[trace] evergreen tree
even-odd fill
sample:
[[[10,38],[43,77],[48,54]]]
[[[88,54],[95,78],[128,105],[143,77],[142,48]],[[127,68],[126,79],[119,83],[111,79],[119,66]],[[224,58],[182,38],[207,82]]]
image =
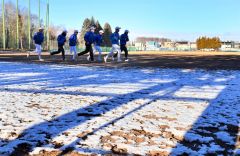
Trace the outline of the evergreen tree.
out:
[[[96,22],[93,16],[92,15],[90,22],[91,22],[90,26],[95,26],[96,28]]]
[[[112,33],[112,31],[111,27],[109,23],[105,23],[104,28],[104,36],[103,34],[104,45],[108,47],[111,47],[111,44],[110,37]]]
[[[100,30],[104,30],[103,29],[98,20],[97,19],[95,26],[96,26],[96,30],[95,33],[98,34]]]
[[[84,43],[85,45],[84,36],[91,26],[95,26],[96,28],[95,33],[98,34],[100,30],[104,30],[104,36],[103,34],[104,46],[112,47],[111,46],[110,35],[112,34],[112,30],[110,25],[111,24],[107,23],[104,25],[104,29],[102,27],[98,20],[95,20],[94,17],[91,17],[91,19],[87,18],[84,20],[83,25],[81,30],[80,39],[80,43],[83,47]]]
[[[89,28],[91,25],[91,20],[87,18],[86,18],[83,23],[82,30],[81,28],[80,40],[80,44],[83,45],[85,44],[84,37],[84,36],[89,29]]]

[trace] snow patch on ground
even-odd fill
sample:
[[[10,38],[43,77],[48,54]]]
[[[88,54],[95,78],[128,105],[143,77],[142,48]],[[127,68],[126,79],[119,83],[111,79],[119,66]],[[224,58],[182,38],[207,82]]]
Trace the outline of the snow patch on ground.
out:
[[[234,146],[238,131],[240,116],[240,71],[215,71],[168,69],[144,69],[130,68],[126,69],[70,66],[56,65],[44,65],[0,62],[0,155],[9,154],[20,144],[26,142],[33,145],[32,154],[37,154],[42,150],[53,151],[73,147],[76,152],[101,154],[121,152],[129,154],[138,154],[142,155],[158,153],[169,153],[176,155],[187,153],[191,155],[204,155],[210,153],[217,153],[221,155],[224,150],[231,155],[234,150],[238,153]],[[221,145],[216,139],[223,141]]]

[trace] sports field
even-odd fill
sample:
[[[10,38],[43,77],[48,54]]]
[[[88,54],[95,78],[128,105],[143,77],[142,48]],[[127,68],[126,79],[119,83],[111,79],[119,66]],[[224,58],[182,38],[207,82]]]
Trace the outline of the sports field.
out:
[[[200,156],[209,155],[240,155],[240,133],[239,129],[240,121],[240,54],[215,52],[208,53],[199,52],[130,52],[130,62],[89,63],[84,55],[78,61],[72,62],[69,55],[66,62],[61,62],[61,56],[49,56],[46,52],[43,57],[45,61],[40,63],[36,55],[26,59],[26,53],[7,52],[1,52],[0,59],[0,155],[23,155],[48,156],[67,155],[71,156],[88,155],[147,155],[151,156],[186,155]]]
[[[48,63],[77,65],[86,66],[91,66],[114,67],[147,67],[170,68],[179,68],[190,69],[194,68],[205,69],[227,69],[236,70],[240,69],[240,53],[236,52],[177,52],[161,52],[148,51],[144,52],[130,52],[130,62],[126,62],[118,63],[112,62],[106,64],[97,62],[89,63],[86,59],[86,55],[78,58],[75,62],[71,61],[71,55],[67,56],[67,59],[64,63],[61,59],[61,55],[55,56],[49,56],[49,53],[43,53],[44,62],[39,62],[37,57],[33,51],[31,58],[26,58],[26,52],[0,52],[0,61],[20,62],[33,63],[39,63],[44,64]]]

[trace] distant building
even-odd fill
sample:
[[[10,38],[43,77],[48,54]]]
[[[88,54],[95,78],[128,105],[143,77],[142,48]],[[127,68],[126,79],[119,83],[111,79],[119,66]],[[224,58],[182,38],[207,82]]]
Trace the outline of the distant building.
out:
[[[162,47],[166,48],[171,49],[175,48],[175,43],[173,42],[164,42]]]
[[[190,43],[187,41],[179,41],[181,42],[176,42],[175,44],[176,50],[185,51],[189,51],[190,49]]]
[[[235,48],[235,43],[231,41],[227,41],[225,42],[221,42],[221,48],[222,50],[226,50],[230,49]]]
[[[135,47],[137,51],[193,51],[197,50],[197,46],[196,42],[180,41],[175,42],[171,41],[167,41],[160,43],[161,42],[151,41],[147,41],[146,44],[145,44],[141,42],[137,42],[135,43]]]
[[[161,46],[161,44],[157,42],[153,41],[150,41],[146,42],[146,50],[149,51],[156,51],[160,50]]]
[[[145,44],[138,42],[136,42],[135,45],[136,50],[139,51],[145,51],[146,49],[146,48]]]
[[[190,42],[190,50],[193,51],[197,50],[197,43],[195,42]]]
[[[240,49],[240,42],[235,42],[234,47],[234,48],[239,49]]]
[[[220,50],[223,51],[229,51],[236,52],[240,52],[240,43],[238,42],[231,41],[227,41],[225,42],[221,42],[221,46]]]
[[[161,47],[161,51],[174,51],[175,49],[175,42],[169,41],[165,41],[167,42],[163,42]]]

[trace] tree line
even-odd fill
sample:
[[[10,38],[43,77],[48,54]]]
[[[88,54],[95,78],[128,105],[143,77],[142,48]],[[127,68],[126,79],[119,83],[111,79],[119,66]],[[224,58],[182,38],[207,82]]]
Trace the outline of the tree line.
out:
[[[28,23],[29,13],[29,9],[25,7],[17,8],[16,4],[15,4],[11,1],[9,1],[4,4],[5,18],[5,23],[4,21],[5,27],[5,43],[6,49],[11,49],[9,50],[16,49],[20,49],[24,50],[25,49],[29,49],[29,32],[28,27],[29,27]],[[32,37],[37,30],[38,30],[39,26],[44,26],[44,21],[42,20],[39,21],[39,17],[38,16],[34,14],[30,14],[30,36]],[[3,16],[2,11],[4,10],[1,10],[0,19],[0,48],[3,48],[3,35],[2,37],[3,31]],[[54,34],[54,33],[56,29],[60,29],[60,27],[56,26],[52,26],[50,27],[49,28],[49,33],[50,33],[49,37],[50,39],[54,39],[56,38],[56,34]],[[33,49],[35,44],[31,40],[30,44],[30,48]],[[18,21],[19,38],[17,38],[17,19]],[[47,44],[46,45],[47,40],[45,36],[45,39],[44,48],[46,48]],[[46,37],[47,35],[47,31],[45,31],[45,35]]]
[[[19,23],[19,47],[22,49],[26,49],[28,46],[28,29],[25,28],[28,28],[28,10],[25,8],[19,10],[19,14],[17,18],[16,16],[16,12],[17,10],[15,5],[10,1],[10,2],[5,3],[5,34],[6,38],[5,43],[7,49],[16,49],[17,47],[17,36],[16,38],[17,31],[16,26],[17,28],[17,24],[16,21],[18,17]],[[32,22],[31,25],[31,36],[35,30],[35,29],[38,24],[38,17],[35,15],[31,15],[31,17],[30,17]],[[2,27],[3,23],[2,18],[3,20],[2,13],[1,12],[0,19],[0,31],[1,35],[3,32],[3,28]],[[0,46],[2,49],[3,45],[3,37],[4,36],[0,35]]]
[[[221,42],[220,38],[216,37],[211,38],[207,37],[201,37],[199,38],[198,38],[196,42],[197,46],[198,51],[199,50],[206,49],[210,49],[219,50],[221,47]]]
[[[29,34],[28,27],[28,8],[19,8],[18,11],[18,17],[16,15],[17,13],[17,8],[16,6],[13,2],[9,1],[4,4],[5,10],[5,43],[6,49],[12,50],[15,49],[19,49],[17,48],[24,50],[29,48],[29,43],[28,39]],[[86,18],[83,23],[81,28],[81,32],[79,37],[80,45],[82,48],[84,45],[84,36],[89,27],[93,25],[97,27],[96,32],[97,34],[100,30],[104,30],[104,46],[110,47],[111,45],[110,36],[112,32],[112,29],[110,24],[109,23],[105,23],[103,28],[97,19],[96,21],[93,16],[90,18]],[[45,30],[45,40],[43,46],[44,49],[47,49],[47,42],[46,37],[47,31],[49,32],[50,46],[51,50],[52,49],[56,48],[57,44],[56,43],[56,39],[59,34],[64,28],[60,26],[51,25],[48,30]],[[33,36],[36,31],[38,31],[39,23],[39,19],[37,15],[33,14],[31,14],[30,18],[31,22],[30,29],[30,36]],[[3,20],[2,13],[0,13],[0,34],[3,34]],[[17,43],[17,18],[18,18],[19,24],[18,23],[19,31],[19,39]],[[0,35],[0,48],[3,48],[3,37],[4,36]],[[34,44],[32,40],[31,45],[30,44],[31,49],[34,49]],[[44,22],[45,21],[41,20],[41,26],[44,26]]]
[[[90,17],[92,18],[86,18],[83,23],[81,30],[80,37],[80,45],[84,45],[85,41],[84,43],[84,36],[87,31],[88,31],[90,26],[95,26],[96,28],[95,34],[96,32],[96,34],[101,30],[105,31],[104,32],[103,37],[104,42],[104,46],[111,47],[110,35],[112,34],[112,29],[110,23],[105,23],[103,28],[97,19],[96,21],[94,18],[95,17]]]

